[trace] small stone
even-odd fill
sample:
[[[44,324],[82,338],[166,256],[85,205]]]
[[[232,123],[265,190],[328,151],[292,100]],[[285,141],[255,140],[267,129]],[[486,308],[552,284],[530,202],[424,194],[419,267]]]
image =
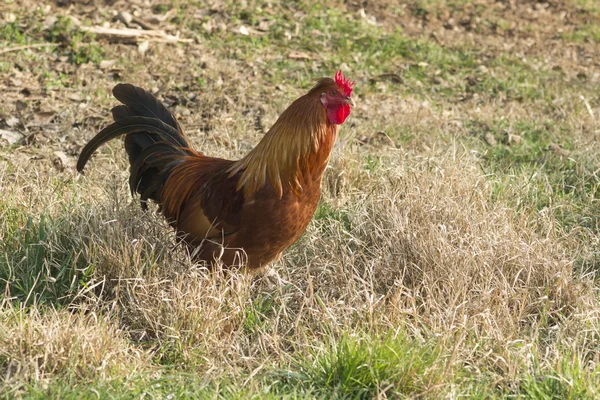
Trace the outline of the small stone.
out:
[[[51,30],[54,26],[56,23],[58,19],[57,16],[51,15],[50,15],[45,18],[45,19],[42,26],[44,30]]]
[[[81,96],[77,93],[72,93],[67,96],[68,98],[69,99],[76,102],[79,102],[83,100]]]
[[[7,141],[9,145],[12,145],[18,143],[22,141],[24,137],[21,133],[13,131],[5,130],[0,129],[0,139]]]
[[[140,43],[139,42],[138,48],[138,52],[142,54],[146,53],[149,47],[149,42],[150,41],[146,40]]]
[[[74,161],[70,158],[62,151],[55,151],[53,152],[54,156],[52,162],[54,166],[57,170],[62,171],[66,168],[68,167],[72,167],[74,165]]]
[[[270,25],[270,23],[266,20],[264,20],[260,22],[258,26],[258,30],[265,32],[269,31]]]
[[[117,19],[122,22],[126,25],[129,25],[132,21],[133,17],[130,13],[126,11],[122,11],[117,15]]]
[[[484,134],[484,137],[483,137],[486,143],[491,146],[495,146],[497,143],[497,142],[493,134],[489,132],[488,132]]]
[[[557,144],[553,143],[550,143],[548,147],[549,150],[561,156],[563,156],[568,157],[571,153],[571,152],[563,148]]]
[[[10,117],[6,119],[5,122],[10,128],[14,127],[19,124],[20,121],[19,118],[14,117]]]
[[[509,145],[520,145],[522,140],[522,137],[519,135],[513,134],[509,134],[508,137],[508,141]]]
[[[15,103],[15,104],[17,111],[21,111],[27,108],[27,103],[24,102],[20,100],[17,100]]]
[[[117,61],[113,59],[111,60],[102,60],[99,65],[100,69],[105,70],[111,68],[116,62]]]

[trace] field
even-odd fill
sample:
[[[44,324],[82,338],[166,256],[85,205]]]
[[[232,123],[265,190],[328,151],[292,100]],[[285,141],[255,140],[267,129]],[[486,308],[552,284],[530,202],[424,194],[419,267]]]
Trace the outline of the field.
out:
[[[0,398],[225,398],[488,398],[578,399],[600,397],[600,3],[595,0],[389,0],[332,2],[329,8],[304,0],[283,4],[272,1],[60,1],[0,0]],[[73,166],[84,143],[110,122],[111,88],[120,81],[151,89],[172,109],[196,148],[210,155],[237,159],[253,147],[285,108],[323,76],[331,76],[340,68],[355,81],[356,107],[344,125],[325,175],[321,203],[305,235],[262,275],[210,273],[175,245],[175,235],[154,209],[143,213],[127,185],[129,166],[120,140],[101,148],[82,175]],[[105,32],[108,27],[142,29],[146,36],[128,38]]]

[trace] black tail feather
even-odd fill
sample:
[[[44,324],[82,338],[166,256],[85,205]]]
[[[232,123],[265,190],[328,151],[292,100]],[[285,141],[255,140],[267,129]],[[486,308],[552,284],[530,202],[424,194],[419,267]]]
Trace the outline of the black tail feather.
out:
[[[79,157],[77,164],[77,170],[82,171],[91,156],[97,148],[108,141],[125,134],[129,134],[139,132],[153,133],[159,135],[161,139],[175,146],[185,147],[189,147],[187,142],[183,136],[171,126],[155,118],[141,117],[137,116],[122,119],[110,125],[97,134],[83,149]]]
[[[125,140],[125,147],[131,165],[129,182],[132,193],[140,193],[143,208],[147,207],[146,201],[150,199],[160,202],[160,195],[163,185],[170,173],[171,169],[181,161],[185,155],[195,154],[176,119],[158,99],[144,89],[128,84],[119,84],[113,88],[113,95],[123,104],[114,107],[111,111],[115,122],[105,128],[87,143],[81,152],[77,164],[77,170],[82,171],[93,153],[103,144],[122,135],[126,135]]]
[[[113,89],[113,95],[130,110],[129,116],[140,116],[157,118],[179,131],[181,131],[179,124],[173,116],[158,99],[147,91],[139,87],[134,86],[130,84],[118,84]]]
[[[126,105],[119,105],[112,108],[111,111],[114,121],[118,121],[128,117],[135,116]]]

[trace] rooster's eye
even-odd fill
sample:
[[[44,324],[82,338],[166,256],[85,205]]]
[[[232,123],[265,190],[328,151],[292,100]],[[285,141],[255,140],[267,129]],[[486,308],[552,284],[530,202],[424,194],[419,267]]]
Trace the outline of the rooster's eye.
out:
[[[337,92],[336,94],[336,91],[332,91],[331,94],[332,96],[336,96]]]

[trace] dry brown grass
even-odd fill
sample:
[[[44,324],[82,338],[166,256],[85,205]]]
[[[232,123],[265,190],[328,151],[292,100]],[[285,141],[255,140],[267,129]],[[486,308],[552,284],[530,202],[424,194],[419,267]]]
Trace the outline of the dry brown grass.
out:
[[[344,127],[323,183],[322,205],[305,235],[262,277],[208,272],[174,245],[174,235],[158,215],[141,212],[127,190],[127,162],[119,142],[104,147],[83,176],[57,164],[53,151],[60,149],[71,163],[82,143],[106,123],[112,101],[107,93],[115,80],[92,63],[77,66],[55,59],[53,53],[17,53],[14,61],[0,54],[0,61],[11,65],[1,73],[9,102],[0,107],[1,119],[16,115],[36,140],[17,147],[0,147],[0,242],[24,243],[17,258],[4,249],[0,267],[20,272],[12,278],[40,273],[44,283],[28,293],[12,281],[6,284],[0,308],[0,381],[10,394],[27,396],[36,390],[51,396],[53,387],[66,379],[82,386],[124,381],[142,375],[141,386],[157,377],[191,373],[205,385],[231,383],[253,395],[276,390],[261,381],[289,383],[293,378],[271,378],[273,371],[304,371],[330,349],[330,344],[349,337],[377,339],[387,335],[410,338],[417,349],[431,342],[440,356],[425,368],[418,386],[394,390],[395,381],[361,395],[441,397],[522,395],[529,381],[543,385],[542,375],[557,376],[572,395],[597,393],[600,323],[595,276],[580,268],[597,261],[598,229],[592,221],[597,210],[596,175],[597,152],[598,68],[587,61],[576,66],[587,74],[587,84],[577,83],[570,53],[553,52],[555,64],[571,71],[559,80],[549,65],[527,72],[548,87],[545,94],[525,100],[484,93],[474,96],[429,92],[408,76],[404,86],[380,80],[367,69],[356,71],[359,105]],[[160,87],[163,99],[177,101],[175,108],[196,147],[211,155],[232,158],[241,156],[257,142],[284,106],[306,89],[293,83],[306,78],[297,69],[275,89],[259,68],[267,50],[233,55],[202,37],[186,48],[156,44],[143,56],[134,47],[102,43],[106,56],[117,60],[119,78],[149,88]],[[544,159],[526,164],[515,156],[513,163],[526,167],[497,172],[481,137],[486,130],[498,135],[530,127],[547,132],[551,140],[570,146],[570,156],[554,155],[544,149]],[[534,47],[524,44],[529,34],[525,28],[501,37],[513,45],[504,51],[490,30],[461,27],[447,33],[447,51],[474,43],[490,54],[538,56],[563,41],[544,29]],[[417,14],[401,13],[385,21],[382,31],[393,31],[394,23],[405,21],[409,40],[427,40],[450,17],[476,14],[471,8],[450,12],[441,2],[430,10],[429,23]],[[586,182],[584,196],[558,190],[554,180],[571,171]],[[69,87],[43,90],[56,75],[44,78],[35,62],[48,69],[55,63],[65,68]],[[69,291],[51,286],[65,260],[78,271]],[[25,241],[26,235],[44,216],[51,219],[49,234],[38,241]],[[80,13],[96,21],[104,17],[75,4],[69,10],[50,7],[48,13]],[[16,80],[41,87],[29,97],[11,88]],[[509,76],[512,70],[503,64],[488,67],[491,75]],[[195,37],[188,16],[179,21],[182,32]],[[227,10],[216,12],[214,19],[236,25]],[[327,61],[305,61],[319,76]],[[28,301],[46,290],[51,292],[44,305]],[[581,54],[598,50],[597,42],[583,43]],[[54,112],[51,122],[38,122],[42,110]],[[575,214],[576,224],[564,223],[564,209]],[[562,366],[565,360],[579,366],[575,373]],[[32,256],[36,248],[47,249],[41,260]],[[327,393],[309,385],[308,396]],[[84,100],[70,101],[67,94],[78,93]],[[544,206],[539,198],[549,193],[550,203]],[[28,101],[25,109],[18,109],[17,100]],[[15,3],[2,7],[17,14]],[[205,79],[205,90],[196,86],[199,78]],[[197,96],[195,101],[185,101],[191,91]],[[560,396],[567,392],[541,387]],[[537,152],[547,143],[530,145]],[[576,166],[567,170],[569,156]],[[25,66],[19,76],[17,62]]]
[[[46,381],[67,371],[75,379],[117,379],[133,373],[142,368],[147,368],[149,359],[146,353],[129,346],[124,333],[105,317],[86,310],[86,312],[68,313],[43,309],[33,309],[28,312],[18,310],[8,304],[2,307],[0,343],[0,359],[7,360],[2,369],[2,381],[6,384],[24,383],[23,378],[41,381]]]

